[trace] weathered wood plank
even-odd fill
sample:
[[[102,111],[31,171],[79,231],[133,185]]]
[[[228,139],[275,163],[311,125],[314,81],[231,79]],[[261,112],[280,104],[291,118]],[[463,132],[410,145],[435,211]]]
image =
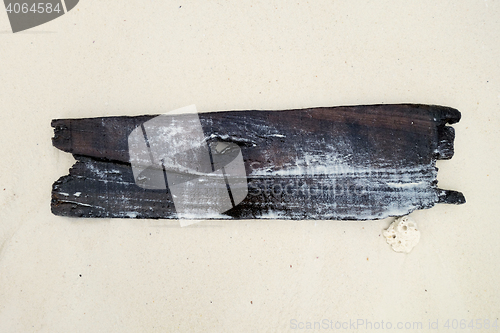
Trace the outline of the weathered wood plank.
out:
[[[199,117],[206,138],[238,144],[241,149],[248,181],[249,194],[240,204],[225,213],[226,217],[238,219],[259,218],[365,220],[404,215],[416,209],[430,208],[437,203],[464,203],[462,193],[437,189],[436,159],[450,159],[453,155],[454,129],[445,125],[460,121],[460,113],[455,109],[438,106],[399,104],[324,108],[278,111],[239,111],[200,113]],[[94,217],[177,218],[170,191],[142,189],[134,183],[128,152],[128,135],[138,126],[156,115],[132,117],[113,117],[53,120],[52,125],[56,131],[53,140],[54,147],[73,154],[78,161],[70,171],[70,175],[60,178],[53,186],[52,210],[55,215]]]

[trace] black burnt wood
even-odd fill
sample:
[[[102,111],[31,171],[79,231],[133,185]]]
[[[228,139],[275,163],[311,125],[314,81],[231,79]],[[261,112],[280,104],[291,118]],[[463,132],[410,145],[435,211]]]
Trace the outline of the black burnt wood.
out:
[[[461,204],[466,201],[461,192],[438,189],[436,159],[450,159],[453,155],[454,128],[446,125],[460,121],[460,112],[452,108],[432,105],[398,104],[314,108],[279,111],[229,111],[200,113],[199,117],[207,140],[217,140],[237,143],[241,149],[248,179],[249,194],[239,205],[224,213],[228,218],[239,219],[269,218],[290,219],[370,220],[405,215],[416,209],[430,208],[437,203]],[[128,136],[135,128],[157,115],[131,116],[52,120],[54,131],[53,146],[73,155],[77,161],[67,176],[63,176],[53,184],[51,208],[55,215],[75,217],[177,218],[169,190],[147,190],[135,185],[128,153]]]

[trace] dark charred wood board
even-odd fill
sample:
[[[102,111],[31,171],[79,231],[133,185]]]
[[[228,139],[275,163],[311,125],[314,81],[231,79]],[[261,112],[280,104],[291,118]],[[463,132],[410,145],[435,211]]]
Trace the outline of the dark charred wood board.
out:
[[[260,219],[264,218],[302,220],[316,219],[349,220],[369,220],[405,215],[417,209],[431,208],[437,203],[460,204],[466,201],[461,192],[438,189],[436,159],[450,159],[453,155],[454,128],[445,125],[460,121],[460,112],[452,108],[440,106],[411,104],[397,104],[315,108],[279,111],[233,111],[198,113],[205,137],[237,144],[241,149],[248,181],[248,195],[241,203],[223,214],[226,219]],[[63,176],[53,184],[51,208],[54,215],[75,217],[178,219],[169,190],[145,190],[135,184],[128,152],[128,136],[135,128],[157,115],[52,120],[54,131],[53,146],[73,155],[77,161],[67,176]]]

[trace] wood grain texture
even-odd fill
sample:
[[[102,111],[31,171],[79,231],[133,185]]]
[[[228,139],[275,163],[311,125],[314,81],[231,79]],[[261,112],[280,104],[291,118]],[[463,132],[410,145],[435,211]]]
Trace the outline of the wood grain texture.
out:
[[[278,111],[232,111],[200,113],[199,117],[206,139],[237,143],[241,149],[248,180],[249,194],[240,204],[225,213],[226,218],[243,219],[264,218],[297,219],[369,220],[404,215],[416,209],[430,208],[437,203],[465,203],[462,193],[437,189],[437,170],[435,163],[437,159],[450,159],[453,155],[454,129],[447,125],[460,121],[460,112],[449,107],[408,104],[318,108]],[[135,185],[128,153],[128,136],[135,128],[156,115],[132,117],[112,117],[52,120],[54,131],[53,145],[57,148],[73,154],[77,162],[67,175],[54,182],[52,194],[52,213],[63,216],[94,217],[177,218],[169,190],[145,190]]]

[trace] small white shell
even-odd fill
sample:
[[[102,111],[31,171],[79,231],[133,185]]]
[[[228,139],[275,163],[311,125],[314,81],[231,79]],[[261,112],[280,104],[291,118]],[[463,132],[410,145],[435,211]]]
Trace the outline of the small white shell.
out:
[[[390,225],[388,229],[383,232],[383,235],[386,237],[387,243],[391,245],[394,251],[398,252],[402,252],[409,253],[418,243],[420,239],[420,232],[417,228],[417,225],[415,221],[407,216],[405,216],[397,219]]]

